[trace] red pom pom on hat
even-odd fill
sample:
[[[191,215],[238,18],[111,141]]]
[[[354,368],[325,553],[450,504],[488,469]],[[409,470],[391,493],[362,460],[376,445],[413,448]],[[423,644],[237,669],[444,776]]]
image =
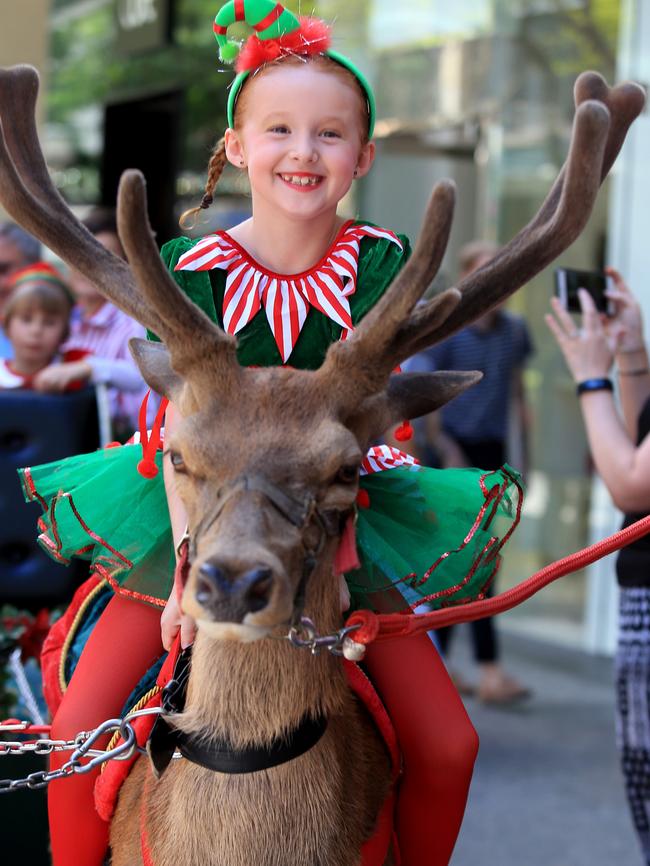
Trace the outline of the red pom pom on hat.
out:
[[[299,55],[312,55],[324,53],[331,46],[331,32],[329,26],[320,19],[308,17],[300,17],[301,28],[275,39],[261,40],[255,33],[249,37],[239,53],[235,67],[237,73],[254,70],[277,59],[281,56],[290,54]]]
[[[157,476],[159,470],[154,460],[148,457],[145,457],[138,462],[137,469],[138,473],[146,479],[152,479]]]
[[[362,488],[358,492],[356,498],[356,503],[358,507],[362,509],[366,509],[370,507],[370,497],[368,491]]]
[[[158,475],[159,470],[155,460],[156,453],[161,444],[161,428],[165,412],[169,402],[168,398],[162,398],[158,408],[150,436],[147,430],[147,408],[150,391],[148,391],[145,396],[141,405],[139,415],[139,424],[142,449],[142,458],[137,465],[137,471],[143,477],[150,480]]]
[[[409,421],[405,420],[400,426],[396,428],[394,435],[397,441],[402,442],[409,441],[413,436],[413,429]]]

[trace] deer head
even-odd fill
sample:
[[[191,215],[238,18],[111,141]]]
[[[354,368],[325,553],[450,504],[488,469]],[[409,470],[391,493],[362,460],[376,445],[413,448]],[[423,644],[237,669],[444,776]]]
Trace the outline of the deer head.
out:
[[[331,563],[344,521],[354,507],[361,461],[367,446],[394,422],[432,412],[479,379],[479,373],[391,374],[395,366],[417,351],[450,335],[499,303],[555,259],[579,235],[590,214],[601,183],[621,147],[630,124],[643,108],[645,94],[636,84],[626,84],[610,89],[597,73],[585,73],[576,81],[575,98],[577,107],[568,159],[538,214],[488,265],[426,302],[418,303],[437,271],[447,243],[454,205],[454,186],[446,181],[435,186],[412,258],[389,289],[348,340],[332,345],[321,368],[313,372],[281,368],[242,369],[236,360],[236,341],[218,328],[180,290],[161,262],[146,216],[144,180],[138,172],[125,172],[120,185],[118,207],[119,232],[131,269],[100,246],[75,219],[51,183],[36,137],[33,111],[38,87],[37,74],[26,66],[0,72],[0,201],[13,218],[96,284],[112,302],[161,336],[163,344],[135,341],[131,349],[147,383],[176,403],[184,420],[164,445],[171,455],[180,495],[188,511],[191,540],[191,571],[182,604],[208,633],[253,639],[291,620],[301,603],[307,578],[315,570],[327,577],[318,590],[334,599]],[[335,599],[327,605],[333,618],[339,615]]]

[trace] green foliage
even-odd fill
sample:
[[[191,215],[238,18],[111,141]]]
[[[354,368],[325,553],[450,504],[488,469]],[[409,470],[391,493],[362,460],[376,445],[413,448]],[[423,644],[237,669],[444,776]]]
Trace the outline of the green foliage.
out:
[[[548,74],[560,81],[574,78],[585,69],[596,69],[611,79],[615,73],[616,55],[620,14],[620,0],[595,0],[573,9],[568,4],[556,1],[550,4],[554,9],[543,15],[522,16],[517,34],[523,45],[532,48],[532,60],[538,62]]]

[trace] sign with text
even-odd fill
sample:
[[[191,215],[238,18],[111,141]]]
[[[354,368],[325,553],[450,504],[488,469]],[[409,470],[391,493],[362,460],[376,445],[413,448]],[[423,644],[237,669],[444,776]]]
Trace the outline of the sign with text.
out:
[[[122,53],[132,55],[164,47],[171,41],[171,6],[174,0],[115,0],[118,48]]]

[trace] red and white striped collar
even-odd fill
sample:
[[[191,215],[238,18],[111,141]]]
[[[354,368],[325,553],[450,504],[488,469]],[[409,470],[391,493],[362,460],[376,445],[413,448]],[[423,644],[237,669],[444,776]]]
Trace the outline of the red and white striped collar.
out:
[[[342,340],[353,331],[349,299],[356,289],[360,241],[364,236],[388,240],[403,248],[401,241],[393,232],[367,224],[359,224],[349,221],[343,225],[328,252],[311,270],[294,275],[276,274],[258,263],[226,231],[218,232],[203,238],[179,258],[175,271],[206,271],[217,268],[227,271],[223,308],[224,329],[235,336],[263,307],[282,360],[286,363],[294,348],[310,308],[314,307],[343,328]]]

